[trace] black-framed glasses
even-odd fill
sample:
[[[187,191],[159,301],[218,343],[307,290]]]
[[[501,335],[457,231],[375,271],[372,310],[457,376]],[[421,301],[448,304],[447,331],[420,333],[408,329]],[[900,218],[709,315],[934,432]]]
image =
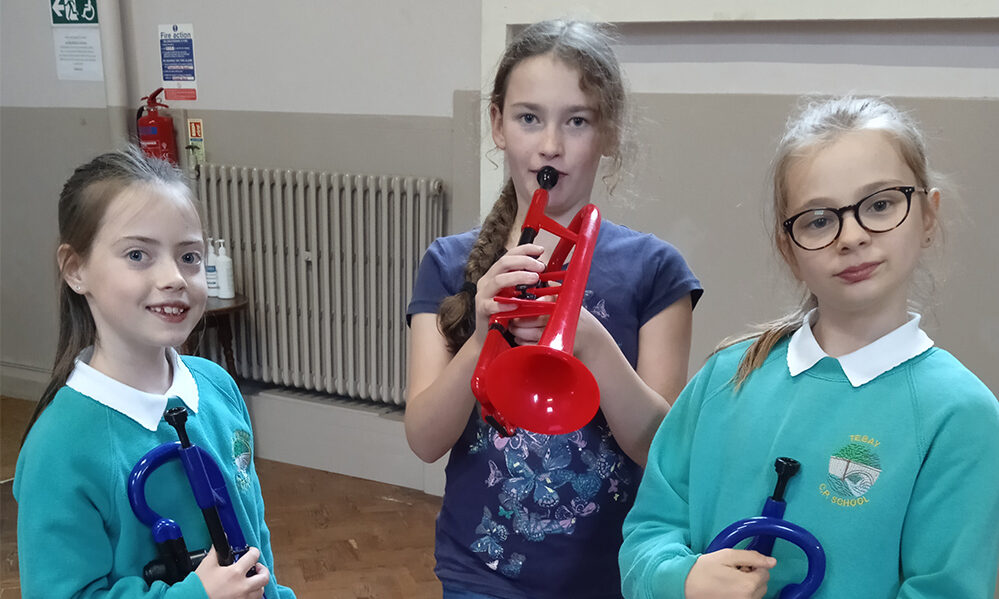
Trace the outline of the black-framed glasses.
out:
[[[783,221],[783,227],[794,243],[805,250],[818,250],[827,247],[836,241],[841,233],[844,213],[852,211],[858,224],[868,232],[877,233],[889,231],[901,225],[909,214],[912,195],[917,190],[926,194],[927,189],[911,186],[897,186],[876,191],[854,204],[838,208],[817,208],[804,211]]]

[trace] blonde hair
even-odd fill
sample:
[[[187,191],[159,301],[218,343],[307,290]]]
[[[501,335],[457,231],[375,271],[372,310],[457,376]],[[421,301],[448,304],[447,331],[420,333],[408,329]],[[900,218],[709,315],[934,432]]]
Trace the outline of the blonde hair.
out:
[[[925,141],[916,123],[910,116],[882,98],[843,96],[844,97],[806,99],[804,107],[797,115],[789,119],[784,135],[778,145],[771,171],[773,219],[771,223],[775,247],[785,257],[792,243],[781,224],[788,216],[788,171],[801,159],[830,144],[844,134],[864,130],[875,130],[885,133],[895,146],[903,160],[916,177],[916,186],[922,188],[940,187],[941,177],[929,168]],[[737,389],[755,369],[761,366],[774,346],[783,339],[792,335],[802,324],[805,314],[817,306],[817,299],[805,288],[794,311],[775,320],[759,325],[751,332],[725,340],[716,348],[715,352],[748,339],[755,339],[746,352],[732,380]]]
[[[490,96],[490,104],[502,112],[510,74],[523,60],[536,56],[550,54],[579,71],[581,89],[597,101],[597,119],[604,150],[611,160],[611,171],[616,174],[623,161],[622,140],[626,119],[626,95],[622,71],[611,46],[612,38],[606,25],[585,22],[552,20],[531,24],[510,42],[499,64]],[[474,284],[502,255],[517,213],[518,203],[512,180],[508,180],[485,220],[471,251],[464,272],[465,285],[462,291],[443,300],[438,311],[438,324],[451,352],[455,354],[474,331]]]

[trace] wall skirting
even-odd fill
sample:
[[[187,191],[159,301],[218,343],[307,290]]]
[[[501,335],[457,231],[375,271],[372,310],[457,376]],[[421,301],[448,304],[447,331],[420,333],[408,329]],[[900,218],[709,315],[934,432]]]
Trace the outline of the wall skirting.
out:
[[[394,407],[357,401],[333,399],[318,395],[282,389],[248,390],[243,392],[253,420],[257,456],[264,458],[415,489],[439,496],[443,494],[445,457],[432,464],[425,464],[409,450],[405,436],[402,411]]]
[[[0,361],[0,395],[22,399],[37,400],[45,390],[51,376],[51,370]]]

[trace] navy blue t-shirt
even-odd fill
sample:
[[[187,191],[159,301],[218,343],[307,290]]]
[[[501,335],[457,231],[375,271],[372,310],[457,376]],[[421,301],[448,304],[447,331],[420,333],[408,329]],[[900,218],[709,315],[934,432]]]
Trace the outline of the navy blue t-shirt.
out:
[[[447,586],[508,598],[579,599],[621,597],[617,556],[622,540],[621,525],[634,500],[642,469],[621,451],[601,411],[585,428],[567,435],[545,435],[520,430],[511,438],[500,437],[474,410],[459,440],[453,446],[446,469],[446,485],[442,508],[437,520],[435,574]],[[695,305],[703,290],[677,249],[652,235],[639,233],[604,219],[596,242],[583,304],[609,331],[633,367],[637,364],[639,328],[671,304],[689,294]],[[421,262],[407,314],[436,313],[441,300],[461,290],[467,257],[478,234],[478,229],[439,239],[430,246]]]

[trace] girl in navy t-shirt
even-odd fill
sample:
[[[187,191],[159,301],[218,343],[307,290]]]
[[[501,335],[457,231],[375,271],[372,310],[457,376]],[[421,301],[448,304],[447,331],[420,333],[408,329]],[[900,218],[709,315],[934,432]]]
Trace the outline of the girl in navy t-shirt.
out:
[[[481,420],[470,382],[492,315],[507,308],[493,300],[501,288],[535,284],[558,238],[542,230],[533,244],[516,245],[541,167],[550,166],[559,172],[559,182],[550,192],[546,214],[565,226],[589,200],[600,162],[605,156],[615,174],[620,165],[625,93],[619,66],[602,27],[588,23],[551,21],[530,25],[510,43],[497,70],[489,111],[494,142],[503,151],[510,177],[481,229],[435,240],[422,261],[409,310],[412,344],[405,425],[409,445],[420,458],[431,463],[450,451],[443,507],[437,521],[436,572],[443,584],[445,598],[489,597],[574,598],[620,597],[617,561],[623,519],[631,506],[653,434],[686,380],[693,308],[702,291],[677,249],[656,238],[604,220],[595,247],[575,349],[600,384],[601,409],[586,427],[567,435],[546,435],[520,430],[512,437],[501,436]],[[519,344],[537,343],[545,322],[524,319],[508,327]]]

